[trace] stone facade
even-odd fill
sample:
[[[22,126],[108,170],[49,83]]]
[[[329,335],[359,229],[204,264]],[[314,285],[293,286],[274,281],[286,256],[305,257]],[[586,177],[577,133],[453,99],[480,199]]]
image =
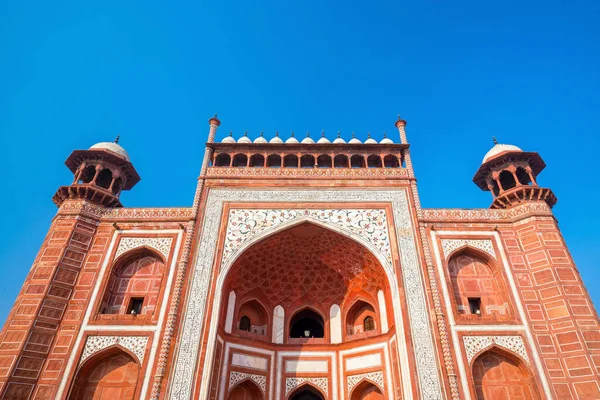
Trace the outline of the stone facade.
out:
[[[66,162],[75,175],[72,185],[61,187],[53,199],[60,207],[0,335],[0,399],[75,399],[111,397],[115,399],[408,399],[550,398],[559,399],[600,399],[600,332],[598,316],[561,235],[551,209],[557,201],[550,189],[538,187],[537,176],[545,166],[537,153],[526,153],[514,146],[496,145],[486,156],[473,181],[493,195],[490,209],[462,210],[421,208],[403,119],[396,122],[402,143],[366,141],[290,140],[214,140],[220,120],[211,117],[207,146],[196,193],[190,208],[137,209],[121,207],[119,192],[131,189],[139,179],[125,151],[114,142],[75,152]]]

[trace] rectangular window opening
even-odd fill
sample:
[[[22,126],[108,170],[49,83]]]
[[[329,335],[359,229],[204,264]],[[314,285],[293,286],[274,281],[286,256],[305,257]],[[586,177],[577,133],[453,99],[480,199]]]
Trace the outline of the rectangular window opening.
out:
[[[143,297],[132,297],[130,300],[127,314],[137,315],[141,314],[143,305],[144,299]]]
[[[481,298],[468,298],[469,307],[471,314],[480,315],[481,315]]]

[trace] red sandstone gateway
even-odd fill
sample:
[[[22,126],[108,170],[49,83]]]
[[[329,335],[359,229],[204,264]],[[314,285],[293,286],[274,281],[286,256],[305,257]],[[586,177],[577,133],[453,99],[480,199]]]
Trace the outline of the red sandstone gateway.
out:
[[[4,399],[241,399],[245,400],[316,399],[599,399],[600,337],[597,315],[565,245],[551,210],[557,199],[550,189],[538,187],[537,176],[546,166],[538,154],[498,143],[487,153],[473,180],[481,189],[492,191],[493,203],[489,209],[422,209],[405,132],[406,122],[398,117],[399,144],[387,138],[367,141],[319,138],[265,139],[263,133],[253,142],[246,134],[236,142],[231,135],[218,144],[213,141],[220,122],[216,117],[209,119],[210,129],[196,194],[190,208],[125,209],[118,198],[122,190],[131,190],[140,179],[126,151],[117,143],[101,143],[72,153],[66,164],[75,175],[72,184],[59,188],[53,200],[60,207],[0,337],[0,397]]]

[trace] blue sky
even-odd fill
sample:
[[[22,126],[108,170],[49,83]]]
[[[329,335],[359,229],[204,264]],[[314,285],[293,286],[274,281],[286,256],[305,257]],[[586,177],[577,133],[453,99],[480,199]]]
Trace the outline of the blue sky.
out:
[[[410,2],[365,2],[330,4],[319,2],[77,2],[73,1],[33,2],[4,2],[0,7],[0,144],[5,151],[0,163],[2,169],[0,235],[0,320],[5,320],[57,209],[50,199],[59,186],[71,182],[72,176],[63,163],[73,149],[84,149],[99,141],[113,140],[118,132],[143,180],[121,199],[126,206],[191,206],[208,127],[207,119],[217,111],[222,121],[219,138],[230,132],[256,137],[262,129],[269,138],[278,130],[281,136],[309,131],[316,135],[323,129],[332,138],[339,129],[347,139],[353,130],[363,140],[368,132],[379,139],[384,131],[397,140],[393,123],[398,112],[406,119],[422,203],[426,207],[488,207],[492,197],[470,182],[495,134],[499,141],[540,153],[548,165],[538,182],[553,189],[559,200],[554,212],[594,302],[600,305],[600,232],[597,150],[599,146],[597,120],[600,103],[600,3],[596,2]]]

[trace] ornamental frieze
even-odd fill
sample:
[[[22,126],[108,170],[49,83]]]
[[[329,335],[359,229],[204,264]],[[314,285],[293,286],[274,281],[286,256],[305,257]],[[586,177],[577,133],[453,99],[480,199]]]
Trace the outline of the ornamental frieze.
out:
[[[148,340],[148,336],[89,336],[87,339],[79,362],[80,364],[93,355],[111,346],[118,345],[131,351],[138,359],[140,366],[143,362]]]
[[[529,358],[523,340],[521,336],[464,336],[463,340],[468,361],[470,364],[473,359],[480,351],[491,347],[495,345],[508,350],[520,356],[525,361],[529,362]]]

